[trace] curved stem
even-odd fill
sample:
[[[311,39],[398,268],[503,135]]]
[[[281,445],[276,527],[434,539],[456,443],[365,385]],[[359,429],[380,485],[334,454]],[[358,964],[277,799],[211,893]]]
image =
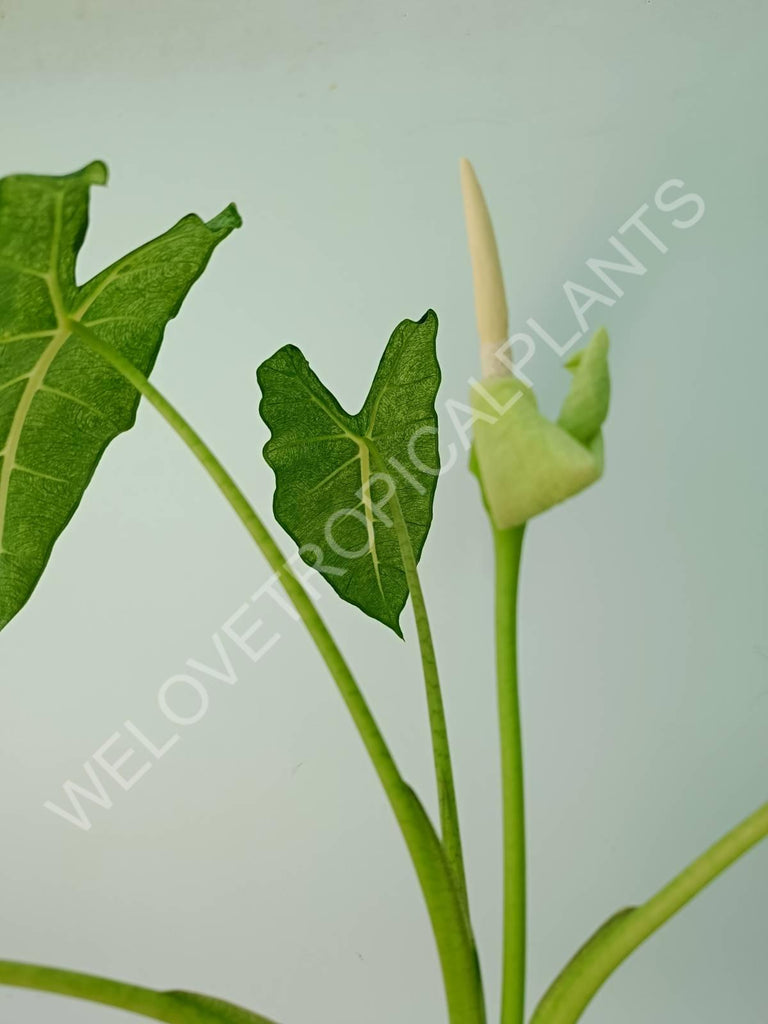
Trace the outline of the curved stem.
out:
[[[107,361],[147,399],[185,443],[215,483],[267,560],[304,623],[329,670],[345,703],[387,796],[409,850],[428,909],[440,957],[451,1024],[481,1024],[484,1020],[484,1007],[474,942],[439,841],[417,797],[402,778],[383,736],[347,663],[306,591],[285,561],[279,548],[264,524],[234,481],[213,453],[188,423],[134,365],[119,352],[77,321],[70,321],[71,330],[95,352]]]
[[[66,996],[104,1005],[115,1007],[169,1024],[274,1024],[266,1018],[229,1003],[181,992],[162,992],[119,982],[97,976],[15,962],[0,961],[0,984],[9,985]]]
[[[701,855],[646,903],[616,915],[592,937],[563,970],[542,999],[530,1024],[572,1024],[577,1021],[597,991],[618,966],[639,946],[729,866],[768,835],[768,804],[767,802]]]
[[[416,559],[394,482],[392,482],[391,510],[412,604],[420,650],[426,694],[440,812],[442,839],[447,859],[455,877],[457,890],[469,920],[469,903],[462,848],[458,810],[447,725],[436,656],[426,605],[418,571]],[[383,462],[377,452],[373,451],[379,471],[388,475]]]
[[[526,853],[522,745],[518,690],[517,649],[517,595],[524,526],[507,530],[494,529],[496,572],[496,645],[498,704],[501,750],[504,868],[502,991],[501,1024],[522,1024],[524,1012],[526,964]]]

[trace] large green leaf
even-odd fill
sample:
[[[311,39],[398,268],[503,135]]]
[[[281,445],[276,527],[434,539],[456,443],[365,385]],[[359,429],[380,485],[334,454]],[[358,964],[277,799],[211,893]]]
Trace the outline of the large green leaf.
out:
[[[436,354],[437,316],[429,310],[419,322],[404,320],[392,334],[362,409],[355,415],[347,413],[317,377],[298,348],[287,344],[259,366],[258,379],[263,395],[259,410],[272,434],[263,452],[276,477],[274,515],[296,543],[305,562],[320,570],[341,597],[392,628],[400,636],[399,618],[409,593],[395,529],[387,505],[395,489],[415,555],[419,559],[430,525],[439,465],[435,400],[441,379]]]
[[[194,215],[186,216],[167,232],[116,262],[80,287],[75,280],[75,261],[86,232],[90,186],[106,183],[106,167],[98,161],[67,177],[20,175],[0,180],[0,630],[26,603],[44,569],[54,543],[76,509],[105,448],[116,435],[132,426],[140,396],[124,379],[71,332],[71,320],[83,322],[148,375],[155,361],[167,322],[176,315],[187,292],[204,269],[216,245],[241,223],[233,205],[207,224]]]

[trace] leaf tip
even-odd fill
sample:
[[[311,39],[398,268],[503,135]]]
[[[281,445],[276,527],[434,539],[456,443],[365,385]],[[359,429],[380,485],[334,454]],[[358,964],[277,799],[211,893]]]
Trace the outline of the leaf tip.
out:
[[[106,164],[100,160],[95,160],[84,167],[81,171],[77,172],[77,176],[83,179],[87,185],[92,185],[103,186],[107,184],[109,176],[109,172]]]
[[[381,614],[374,612],[362,604],[358,604],[361,610],[390,629],[401,641],[405,642],[405,637],[400,624],[400,619],[409,595],[405,594],[403,601],[394,606],[389,602]]]
[[[240,214],[235,203],[231,203],[215,217],[207,222],[206,226],[214,233],[224,232],[228,233],[233,230],[241,227],[243,222]]]
[[[438,317],[434,309],[429,307],[418,322],[419,325],[428,324],[433,324],[436,328],[438,324]]]

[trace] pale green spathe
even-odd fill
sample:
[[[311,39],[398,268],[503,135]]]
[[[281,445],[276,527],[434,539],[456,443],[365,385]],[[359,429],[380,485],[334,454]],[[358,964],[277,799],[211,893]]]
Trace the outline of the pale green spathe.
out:
[[[609,342],[606,330],[600,330],[585,348],[565,364],[574,377],[556,424],[540,413],[533,390],[514,376],[489,377],[473,388],[471,400],[475,416],[473,466],[480,479],[493,522],[500,529],[513,528],[584,489],[602,476],[604,459],[601,427],[608,413],[610,389],[607,355]]]

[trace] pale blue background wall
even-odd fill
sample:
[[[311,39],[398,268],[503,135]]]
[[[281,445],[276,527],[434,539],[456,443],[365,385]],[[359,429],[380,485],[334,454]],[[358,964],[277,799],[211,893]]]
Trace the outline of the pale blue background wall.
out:
[[[374,3],[116,2],[5,0],[0,7],[2,172],[63,173],[101,156],[112,168],[111,188],[97,192],[81,273],[90,273],[192,210],[208,216],[236,198],[247,226],[225,244],[169,332],[155,379],[199,427],[266,513],[272,481],[258,454],[266,433],[258,418],[254,367],[284,341],[298,342],[348,406],[359,404],[391,327],[433,305],[441,317],[442,400],[463,398],[477,361],[456,159],[472,156],[495,211],[515,328],[532,315],[562,337],[572,324],[561,284],[586,277],[585,259],[607,255],[607,237],[669,178],[680,178],[706,199],[706,216],[688,231],[676,231],[665,214],[649,220],[670,247],[666,256],[646,248],[648,270],[602,318],[612,332],[614,387],[605,482],[531,526],[525,565],[522,650],[531,852],[531,994],[536,996],[588,932],[617,907],[641,899],[765,797],[768,753],[765,419],[766,9],[763,3],[620,0],[381,4]],[[301,630],[275,618],[285,637],[234,689],[213,688],[211,713],[84,834],[41,808],[126,718],[157,730],[156,690],[191,657],[210,659],[210,636],[268,574],[209,483],[151,410],[142,410],[136,432],[113,446],[33,601],[0,639],[1,956],[67,965],[159,986],[195,987],[235,999],[288,1024],[440,1024],[444,1019],[439,973],[412,872],[384,801],[331,684]],[[493,1020],[497,998],[500,864],[487,531],[471,478],[459,467],[443,479],[423,568],[443,665],[480,942]],[[768,1001],[767,847],[744,860],[623,968],[584,1017],[591,1024],[761,1024]],[[410,624],[407,646],[326,595],[322,606],[346,646],[407,776],[432,793],[421,684]],[[118,1024],[121,1013],[0,989],[0,1021]],[[557,357],[541,345],[529,370],[550,409],[564,387]]]

